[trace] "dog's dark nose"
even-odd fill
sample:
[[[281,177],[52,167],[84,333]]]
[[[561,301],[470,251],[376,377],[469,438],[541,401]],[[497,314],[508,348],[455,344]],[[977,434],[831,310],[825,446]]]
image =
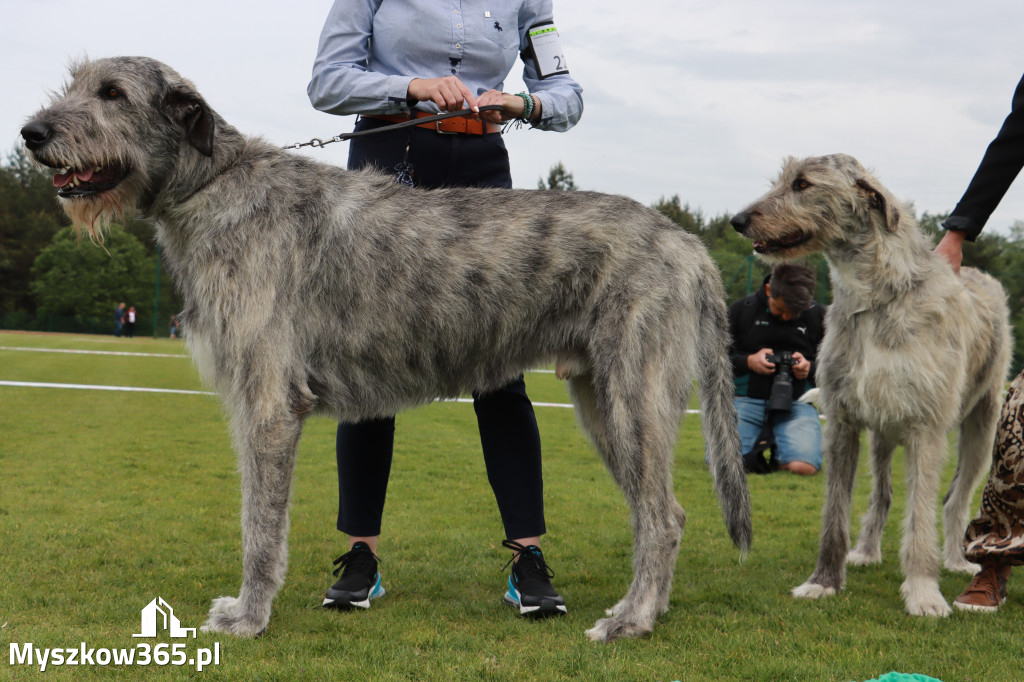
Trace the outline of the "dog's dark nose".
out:
[[[735,215],[730,221],[730,223],[735,230],[740,233],[744,232],[749,227],[750,221],[750,214],[746,212],[742,212]]]
[[[44,146],[50,137],[51,131],[48,125],[41,121],[31,121],[21,129],[21,135],[25,141],[26,147],[30,150],[34,151]]]

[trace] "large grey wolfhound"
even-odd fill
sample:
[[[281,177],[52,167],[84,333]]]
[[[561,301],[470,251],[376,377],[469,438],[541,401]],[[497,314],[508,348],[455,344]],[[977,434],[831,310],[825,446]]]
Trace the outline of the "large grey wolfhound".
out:
[[[685,515],[673,495],[672,448],[694,379],[698,379],[712,475],[732,540],[745,552],[750,544],[750,510],[732,400],[726,317],[720,275],[698,240],[662,216],[625,198],[592,193],[465,189],[426,191],[409,189],[376,172],[350,172],[283,151],[261,139],[243,136],[212,110],[189,82],[156,60],[124,57],[78,63],[62,92],[21,131],[35,161],[55,169],[59,200],[77,225],[99,238],[109,217],[134,210],[152,219],[169,268],[186,302],[180,319],[201,375],[216,387],[229,413],[242,479],[243,576],[239,596],[215,599],[205,628],[253,637],[267,627],[274,595],[284,582],[291,478],[303,422],[315,412],[350,421],[388,414],[441,397],[497,389],[531,366],[563,356],[574,369],[568,383],[580,421],[630,504],[634,532],[634,579],[627,595],[587,632],[594,641],[648,633],[659,613],[666,611]]]
[[[732,219],[732,226],[754,242],[755,252],[778,261],[821,250],[830,266],[834,300],[828,311],[817,376],[827,421],[825,435],[827,487],[817,568],[805,583],[792,591],[796,597],[816,598],[835,593],[845,585],[845,563],[867,564],[881,561],[881,535],[892,497],[891,460],[896,444],[904,444],[907,508],[900,555],[906,579],[901,589],[909,614],[944,616],[951,611],[939,590],[935,509],[949,431],[960,427],[958,469],[944,504],[945,564],[949,570],[975,572],[978,567],[965,560],[960,546],[968,520],[971,496],[990,460],[1010,353],[1008,314],[1004,292],[997,280],[972,268],[963,268],[960,276],[936,253],[908,210],[852,157],[840,154],[799,160],[789,159],[769,192]],[[850,502],[860,447],[860,430],[869,428],[874,485],[856,548],[849,552]]]

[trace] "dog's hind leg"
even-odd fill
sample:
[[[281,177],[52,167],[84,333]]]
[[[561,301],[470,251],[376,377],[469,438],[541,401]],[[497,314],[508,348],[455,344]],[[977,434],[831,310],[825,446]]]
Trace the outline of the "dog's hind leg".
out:
[[[297,411],[295,401],[253,401],[243,401],[235,407],[232,424],[242,483],[242,503],[243,579],[238,597],[220,597],[214,601],[203,631],[216,631],[250,637],[258,635],[267,627],[274,597],[284,581],[287,565],[287,537],[289,521],[288,509],[296,452],[305,415],[304,408]]]
[[[819,598],[837,593],[845,584],[845,564],[849,548],[850,506],[860,447],[860,434],[857,426],[830,415],[824,433],[824,447],[827,472],[827,484],[817,567],[806,582],[791,591],[794,596],[800,598]]]
[[[944,537],[944,566],[951,571],[975,574],[981,567],[967,560],[963,555],[962,542],[970,517],[970,505],[973,494],[991,461],[1000,408],[1000,396],[995,392],[991,392],[982,398],[962,422],[959,439],[959,456],[957,470],[943,503]]]
[[[864,565],[879,563],[882,559],[881,542],[884,528],[891,505],[892,497],[892,480],[891,463],[896,444],[873,432],[869,432],[869,438],[872,466],[873,487],[867,510],[862,518],[860,533],[856,544],[847,557],[847,564]]]
[[[609,617],[600,620],[586,633],[592,641],[609,641],[620,637],[641,636],[651,631],[657,615],[667,609],[673,573],[686,516],[675,499],[672,488],[672,448],[678,426],[679,411],[664,390],[656,386],[643,386],[637,378],[608,381],[620,389],[627,385],[634,388],[622,396],[597,386],[589,375],[570,379],[570,390],[577,408],[577,415],[629,504],[634,532],[634,579],[625,597],[608,611]]]
[[[935,506],[938,495],[939,480],[947,442],[945,433],[926,428],[918,428],[906,440],[907,512],[903,531],[900,555],[905,580],[901,587],[907,611],[912,615],[946,616],[952,611],[940,592],[938,583],[939,563]]]

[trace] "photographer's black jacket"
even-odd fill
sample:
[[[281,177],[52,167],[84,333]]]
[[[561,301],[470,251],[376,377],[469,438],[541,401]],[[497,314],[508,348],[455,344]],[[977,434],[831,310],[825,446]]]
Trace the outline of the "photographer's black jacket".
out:
[[[758,291],[732,304],[729,309],[729,318],[732,343],[729,350],[736,386],[736,395],[762,399],[769,398],[772,376],[761,375],[751,371],[747,365],[747,357],[764,348],[770,348],[777,354],[782,351],[797,351],[812,362],[808,379],[812,386],[817,366],[816,358],[819,346],[824,333],[824,308],[816,302],[801,316],[787,322],[771,314],[763,283]],[[793,379],[794,401],[807,389],[808,381]]]

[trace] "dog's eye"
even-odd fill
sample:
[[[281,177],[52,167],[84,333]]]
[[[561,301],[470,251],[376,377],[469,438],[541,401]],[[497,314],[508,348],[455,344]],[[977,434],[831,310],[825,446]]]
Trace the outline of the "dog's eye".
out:
[[[793,182],[792,187],[793,190],[799,192],[808,189],[812,185],[804,178],[798,178]]]
[[[115,86],[104,86],[101,90],[100,94],[102,98],[109,100],[114,100],[121,99],[123,95],[120,89]]]

